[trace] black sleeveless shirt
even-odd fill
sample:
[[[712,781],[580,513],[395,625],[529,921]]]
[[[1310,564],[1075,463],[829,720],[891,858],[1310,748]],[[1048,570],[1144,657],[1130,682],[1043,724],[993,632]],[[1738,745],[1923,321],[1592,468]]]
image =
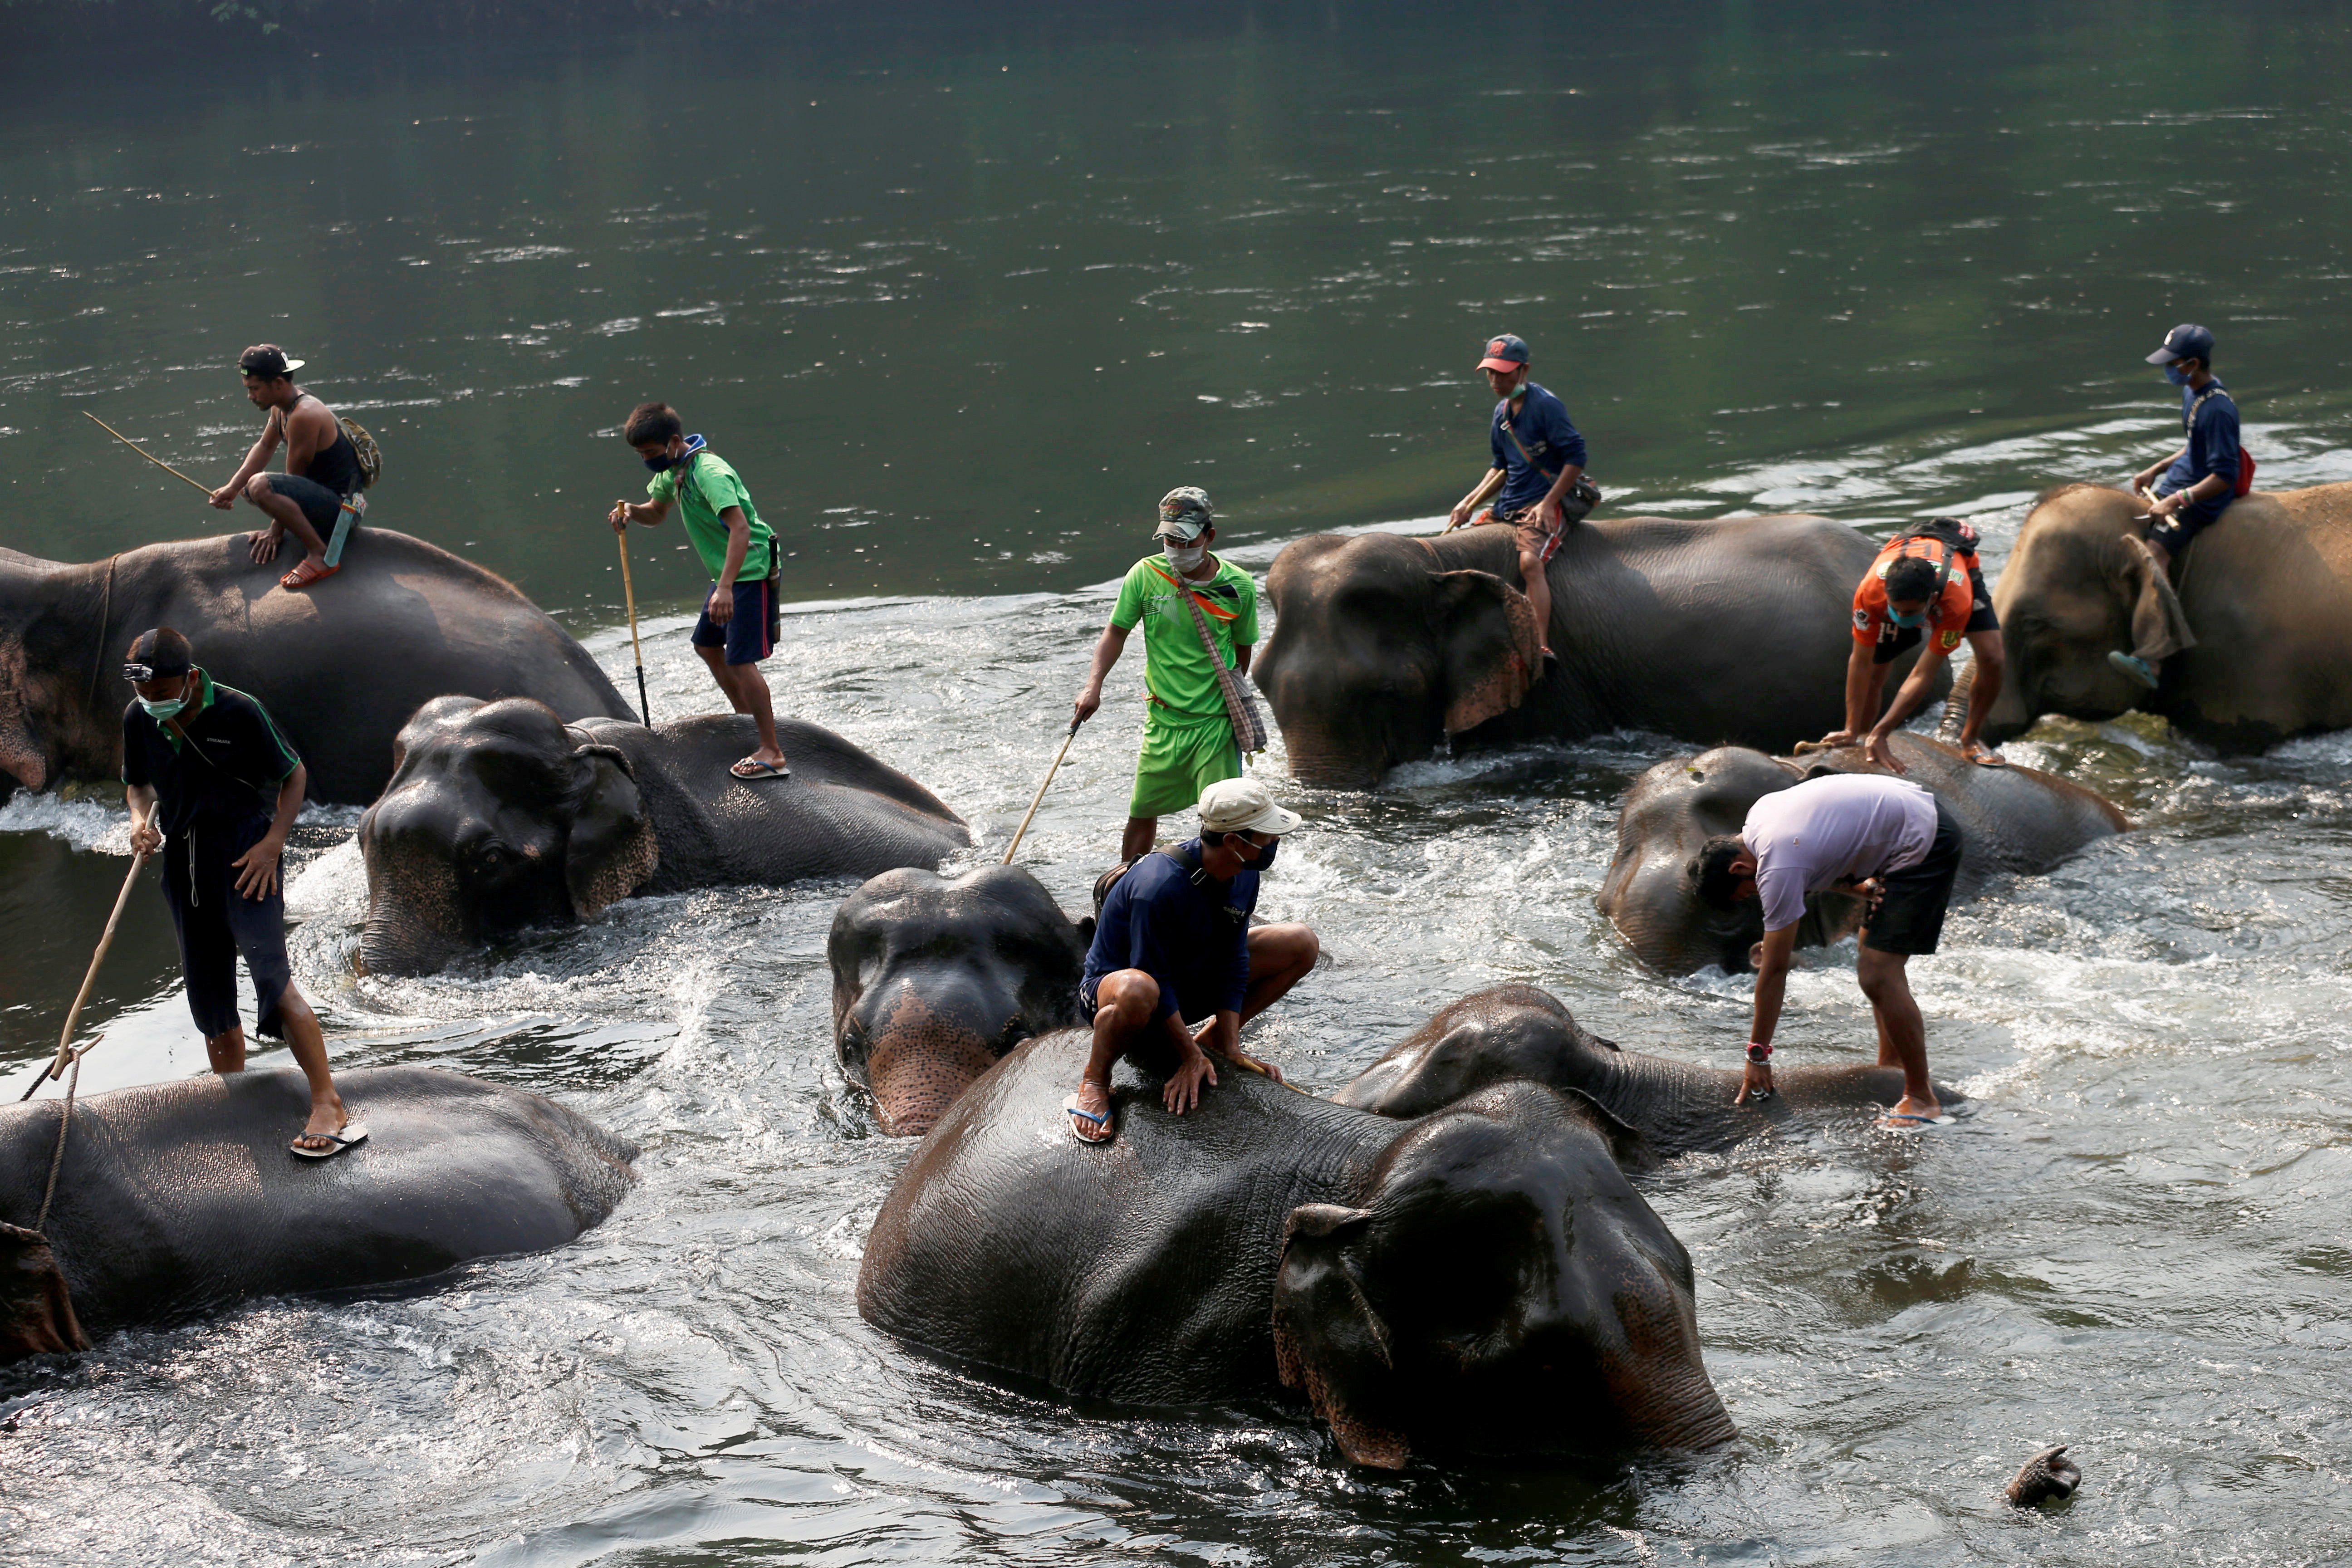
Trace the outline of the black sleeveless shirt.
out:
[[[333,442],[315,454],[310,460],[306,477],[335,492],[340,497],[348,499],[361,489],[361,471],[358,458],[348,435],[338,423]],[[297,406],[302,399],[318,401],[312,395],[305,393],[297,400]]]

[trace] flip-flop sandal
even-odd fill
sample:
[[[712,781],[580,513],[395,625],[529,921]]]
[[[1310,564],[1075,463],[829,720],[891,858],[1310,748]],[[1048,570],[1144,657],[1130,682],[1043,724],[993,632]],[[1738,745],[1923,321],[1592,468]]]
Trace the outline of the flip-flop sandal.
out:
[[[790,778],[791,771],[787,765],[764,763],[754,758],[745,758],[731,765],[730,771],[734,778],[749,781],[769,778]]]
[[[1882,1130],[1904,1131],[1920,1131],[1930,1126],[1947,1126],[1956,1124],[1958,1118],[1948,1113],[1941,1113],[1931,1117],[1908,1113],[1890,1112],[1874,1124]]]
[[[279,578],[279,585],[292,592],[304,589],[337,574],[341,568],[338,565],[320,565],[306,558]]]
[[[1967,760],[1974,765],[1989,768],[2001,768],[2010,765],[2006,758],[1997,752],[1979,742],[1964,753]]]
[[[305,1133],[298,1135],[298,1140],[289,1145],[290,1152],[300,1157],[315,1160],[331,1159],[367,1139],[370,1133],[364,1124],[348,1124],[338,1133]],[[327,1139],[332,1146],[322,1151],[302,1147],[299,1139],[303,1137],[315,1137]]]
[[[1079,1108],[1076,1095],[1073,1093],[1066,1099],[1063,1110],[1069,1121],[1069,1130],[1072,1137],[1081,1142],[1095,1145],[1106,1144],[1113,1141],[1115,1134],[1110,1125],[1111,1118],[1108,1110],[1098,1114]],[[1091,1123],[1098,1131],[1098,1135],[1081,1131],[1082,1123]]]

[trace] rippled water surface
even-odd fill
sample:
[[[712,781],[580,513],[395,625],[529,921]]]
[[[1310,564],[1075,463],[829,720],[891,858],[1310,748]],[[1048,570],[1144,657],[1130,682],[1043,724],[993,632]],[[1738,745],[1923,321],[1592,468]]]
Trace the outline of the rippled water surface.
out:
[[[333,104],[297,61],[264,66],[262,103],[156,71],[108,110],[29,79],[8,121],[0,473],[16,489],[0,543],[76,560],[211,525],[74,428],[113,408],[173,458],[226,473],[250,423],[215,367],[257,335],[319,346],[322,388],[398,434],[380,516],[509,571],[630,684],[604,539],[572,503],[632,483],[606,426],[644,393],[687,398],[801,552],[776,680],[783,704],[909,771],[966,816],[992,859],[1027,805],[1151,500],[1181,479],[1209,482],[1252,569],[1313,526],[1418,526],[1484,464],[1463,343],[1506,321],[1537,341],[1626,505],[1692,512],[1813,509],[1872,528],[1939,510],[1974,517],[1998,560],[2043,484],[2127,473],[2166,437],[2165,392],[2135,356],[2183,315],[2221,331],[2267,485],[2352,478],[2340,374],[2344,47],[2332,14],[2095,13],[1859,25],[1828,11],[1671,13],[1534,59],[1508,46],[1520,14],[1436,13],[1411,25],[1346,9],[797,35],[698,32],[703,49],[401,51]],[[1958,1125],[1909,1139],[1843,1120],[1645,1177],[1644,1192],[1694,1254],[1707,1364],[1745,1437],[1736,1452],[1589,1474],[1353,1470],[1290,1408],[1079,1412],[911,1357],[857,1321],[851,1292],[865,1233],[910,1146],[881,1136],[831,1061],[823,941],[841,884],[648,898],[431,980],[354,980],[347,963],[363,892],[345,809],[305,819],[295,961],[344,1066],[432,1061],[557,1096],[642,1143],[641,1187],[578,1244],[378,1299],[279,1301],[0,1373],[0,1553],[56,1562],[1065,1562],[1129,1553],[1190,1562],[2329,1563],[2351,1557],[2352,1011],[2352,734],[2222,758],[2137,720],[2041,727],[2010,753],[2107,792],[2140,826],[2046,877],[1998,883],[1914,969],[1937,1070],[1975,1098]],[[1744,1032],[1746,982],[1646,974],[1593,911],[1622,787],[1676,742],[1633,736],[1408,766],[1372,795],[1278,789],[1306,816],[1265,903],[1322,931],[1327,963],[1259,1028],[1257,1049],[1328,1090],[1462,991],[1505,979],[1543,984],[1625,1047],[1728,1064]],[[103,796],[0,805],[0,1010],[15,1093],[54,1034],[123,867],[121,808]],[[202,1070],[158,899],[141,891],[88,1021],[90,1089]],[[1074,912],[1117,842],[1139,712],[1123,668],[1021,852]],[[1848,946],[1805,957],[1782,1038],[1801,1055],[1864,1060],[1874,1047]],[[642,566],[656,714],[716,706],[684,642],[688,575]],[[1994,1495],[2026,1453],[2068,1441],[2088,1478],[2071,1506],[2020,1516]]]

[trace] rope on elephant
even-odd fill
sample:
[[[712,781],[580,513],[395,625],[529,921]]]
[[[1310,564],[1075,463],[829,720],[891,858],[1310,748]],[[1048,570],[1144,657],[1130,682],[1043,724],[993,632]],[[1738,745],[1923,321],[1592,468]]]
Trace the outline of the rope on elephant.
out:
[[[76,1096],[81,1058],[98,1043],[94,1042],[74,1052],[66,1094],[61,1103],[61,1115],[58,1138],[48,1173],[42,1203],[33,1230],[46,1243],[45,1224],[52,1205],[63,1161]],[[35,1079],[35,1088],[46,1078],[45,1074]]]
[[[103,583],[96,648],[87,700],[94,705],[106,662],[106,633],[110,612],[110,594],[120,553],[108,557],[106,574]]]

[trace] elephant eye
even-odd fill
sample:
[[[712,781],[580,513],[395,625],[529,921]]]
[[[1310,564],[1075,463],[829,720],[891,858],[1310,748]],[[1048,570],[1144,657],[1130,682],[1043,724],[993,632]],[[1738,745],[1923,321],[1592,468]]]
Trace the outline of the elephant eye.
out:
[[[1032,1032],[1022,1015],[1016,1014],[1008,1019],[1001,1034],[1000,1045],[1002,1049],[1009,1050],[1031,1036]]]

